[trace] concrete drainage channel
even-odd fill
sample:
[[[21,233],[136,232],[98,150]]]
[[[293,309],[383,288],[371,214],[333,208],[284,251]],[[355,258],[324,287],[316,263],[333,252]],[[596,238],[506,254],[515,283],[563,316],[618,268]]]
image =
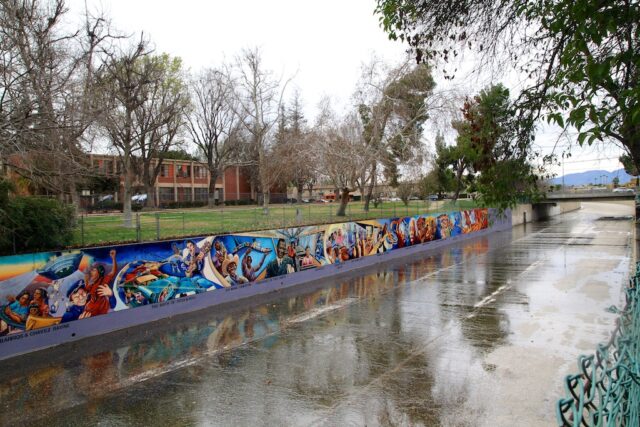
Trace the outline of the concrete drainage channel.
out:
[[[594,354],[582,355],[578,358],[578,373],[565,376],[565,397],[557,401],[556,410],[558,424],[562,426],[638,426],[640,422],[640,263],[637,263],[635,274],[626,290],[626,305],[622,310],[612,307],[608,310],[620,313],[616,327],[607,343],[600,344]]]

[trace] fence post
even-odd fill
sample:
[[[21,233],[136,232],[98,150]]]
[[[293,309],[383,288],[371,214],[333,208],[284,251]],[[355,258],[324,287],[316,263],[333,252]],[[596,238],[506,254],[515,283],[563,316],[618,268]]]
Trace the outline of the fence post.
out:
[[[282,228],[285,228],[285,205],[283,205],[282,210]]]
[[[221,210],[220,225],[221,226],[219,232],[224,233],[224,204],[223,202],[223,206]]]
[[[330,213],[329,218],[329,222],[332,222],[333,221],[332,216],[333,218],[332,210],[332,206],[331,203],[329,206],[330,210],[329,215]]]
[[[80,220],[81,230],[81,245],[83,246],[85,245],[84,226],[84,214],[81,214]]]
[[[185,232],[185,212],[182,212],[182,233],[184,236]]]
[[[139,242],[141,241],[141,225],[140,214],[138,213],[136,213],[136,241]]]
[[[396,202],[393,202],[393,216],[395,219],[396,215]]]
[[[257,227],[258,223],[257,212],[258,208],[256,206],[254,209],[253,207],[254,217],[254,225],[256,225]]]
[[[156,212],[155,216],[156,224],[156,239],[159,240],[160,240],[160,217],[159,213]]]

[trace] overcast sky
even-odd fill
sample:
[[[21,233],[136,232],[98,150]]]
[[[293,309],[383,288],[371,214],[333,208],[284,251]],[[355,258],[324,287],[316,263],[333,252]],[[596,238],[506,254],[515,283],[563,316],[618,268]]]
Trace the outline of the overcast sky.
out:
[[[157,52],[164,52],[181,57],[186,68],[195,72],[205,67],[218,65],[225,60],[231,60],[245,47],[257,47],[261,49],[266,66],[284,78],[294,77],[289,89],[299,89],[306,106],[307,117],[312,119],[316,111],[315,107],[323,95],[332,96],[338,106],[346,107],[359,76],[361,64],[375,55],[391,63],[398,62],[405,57],[405,45],[389,40],[378,24],[378,17],[373,15],[375,0],[332,0],[314,1],[288,0],[209,0],[86,0],[90,10],[102,9],[112,20],[113,25],[122,32],[134,34],[144,31],[152,41]],[[578,150],[572,149],[573,157],[565,162],[565,174],[592,169],[614,170],[622,167],[617,160],[622,151],[609,146]],[[538,143],[545,152],[549,152],[558,140],[557,130],[543,128],[537,137]],[[457,83],[477,92],[485,82],[467,81],[461,75]],[[84,11],[84,0],[66,0],[73,14]],[[563,170],[559,167],[553,170],[560,175]],[[445,81],[435,80],[441,88]],[[560,139],[560,144],[566,144],[566,139]]]

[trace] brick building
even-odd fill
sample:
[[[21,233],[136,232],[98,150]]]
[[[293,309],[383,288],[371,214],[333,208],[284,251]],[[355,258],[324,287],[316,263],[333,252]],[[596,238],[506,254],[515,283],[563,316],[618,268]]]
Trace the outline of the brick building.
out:
[[[155,197],[158,205],[175,202],[208,201],[210,177],[206,164],[197,161],[165,159],[162,163],[160,172],[156,178],[153,195],[147,195]],[[251,200],[251,190],[245,166],[229,166],[217,180],[215,198],[221,202],[231,200]],[[91,164],[96,170],[108,176],[116,176],[121,175],[121,167],[117,156],[90,154]],[[140,180],[134,177],[133,188],[133,194],[141,194],[146,191]],[[115,201],[122,201],[124,189],[124,177],[120,176],[119,191],[114,195]]]

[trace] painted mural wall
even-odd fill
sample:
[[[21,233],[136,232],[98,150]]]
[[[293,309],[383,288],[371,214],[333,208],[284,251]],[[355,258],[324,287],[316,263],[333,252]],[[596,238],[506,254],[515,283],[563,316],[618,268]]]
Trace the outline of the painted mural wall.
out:
[[[45,328],[151,304],[160,303],[192,295],[259,282],[263,280],[373,255],[401,248],[471,233],[489,228],[489,211],[485,209],[471,209],[457,212],[311,226],[179,240],[61,252],[51,252],[5,257],[0,257],[0,337]]]

